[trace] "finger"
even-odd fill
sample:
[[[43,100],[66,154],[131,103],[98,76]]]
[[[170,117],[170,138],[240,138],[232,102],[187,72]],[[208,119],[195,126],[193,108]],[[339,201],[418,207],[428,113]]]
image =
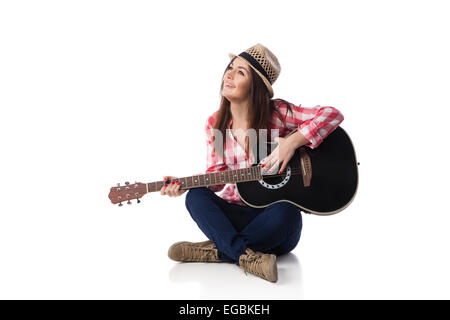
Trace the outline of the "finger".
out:
[[[170,188],[171,196],[173,197],[177,196],[176,188],[177,184],[177,182],[176,184],[177,178],[175,177],[171,177],[172,179],[170,184]]]
[[[168,178],[168,176],[165,176],[163,177],[164,183],[160,190],[161,195],[165,195],[166,193],[166,185],[165,183]]]
[[[269,155],[261,161],[261,167],[263,168],[263,172],[269,167],[271,159],[271,155]]]
[[[276,172],[277,168],[278,170],[279,165],[279,161],[278,159],[273,162],[275,163],[273,163],[268,171],[268,173],[272,174],[272,173]]]
[[[267,164],[267,162],[269,162],[271,158],[272,154],[267,155],[263,160],[262,158],[261,165],[262,166],[266,166]]]
[[[264,172],[270,172],[270,171],[273,167],[278,162],[278,158],[277,158],[274,156],[272,156],[270,160],[264,165]]]
[[[179,184],[178,180],[176,180],[174,189],[174,193],[178,196],[181,195],[180,188],[180,182]]]
[[[174,181],[172,180],[168,185],[167,190],[168,188],[168,193],[169,197],[173,197],[174,196],[173,191],[174,185]]]
[[[171,195],[172,197],[176,197],[177,195],[176,186],[177,188],[176,180],[173,180],[171,183]]]
[[[286,162],[284,160],[281,167],[281,168],[278,173],[279,174],[281,174],[284,170],[286,166]]]
[[[171,183],[169,182],[167,182],[173,178],[172,176],[165,176],[164,179],[163,194],[171,196],[170,195],[171,187],[170,189]]]
[[[163,185],[160,191],[160,192],[162,195],[166,195],[167,193],[167,186],[165,185]]]
[[[165,185],[166,184],[163,184],[160,190],[160,194],[163,195],[164,195]],[[166,179],[165,175],[163,178],[164,182],[165,182]]]
[[[274,162],[276,158],[278,158],[279,149],[278,145],[265,159],[263,159],[262,163],[262,167],[266,168],[270,168],[270,167]]]

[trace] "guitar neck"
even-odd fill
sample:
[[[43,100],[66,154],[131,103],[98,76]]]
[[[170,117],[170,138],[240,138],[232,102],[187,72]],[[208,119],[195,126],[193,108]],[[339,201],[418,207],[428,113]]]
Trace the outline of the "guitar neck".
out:
[[[232,183],[252,181],[258,180],[262,179],[262,174],[259,166],[251,166],[253,167],[216,172],[179,178],[176,179],[181,183],[180,189],[188,189],[200,187],[206,187],[215,185]],[[164,185],[164,181],[157,181],[155,182],[151,182],[146,184],[148,192],[159,192]],[[170,183],[170,180],[167,181]]]

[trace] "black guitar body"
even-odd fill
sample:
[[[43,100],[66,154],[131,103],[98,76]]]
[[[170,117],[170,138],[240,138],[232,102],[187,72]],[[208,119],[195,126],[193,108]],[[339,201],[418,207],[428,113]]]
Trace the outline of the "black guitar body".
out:
[[[264,175],[262,180],[236,183],[238,192],[242,200],[248,205],[254,207],[266,207],[278,201],[287,201],[297,205],[303,212],[321,215],[328,215],[340,212],[350,204],[356,193],[358,182],[358,170],[354,147],[348,135],[340,126],[331,132],[315,150],[305,146],[298,148],[281,175],[276,173]],[[305,164],[306,159],[310,162],[306,166],[310,171],[309,186],[305,186],[304,177],[306,173]],[[272,149],[274,143],[269,143],[267,151]]]

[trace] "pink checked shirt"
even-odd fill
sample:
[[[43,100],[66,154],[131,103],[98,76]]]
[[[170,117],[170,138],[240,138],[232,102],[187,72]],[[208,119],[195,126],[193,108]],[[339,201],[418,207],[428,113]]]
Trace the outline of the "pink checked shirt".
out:
[[[305,145],[311,148],[315,148],[343,121],[344,117],[337,109],[330,106],[322,106],[318,105],[312,108],[307,108],[290,104],[293,114],[291,118],[291,113],[287,114],[288,110],[286,104],[278,99],[274,99],[275,106],[281,113],[288,127],[284,127],[282,122],[274,112],[269,124],[269,129],[279,129],[279,136],[284,137],[297,128],[310,142]],[[213,132],[212,130],[218,110],[207,118],[206,127],[207,151],[207,169],[205,173],[216,172],[249,167],[255,162],[252,153],[247,160],[244,148],[239,144],[231,132],[231,128],[232,120],[229,121],[226,140],[226,147],[223,151],[223,159],[213,153]],[[229,202],[245,206],[247,205],[241,200],[234,184],[223,185],[208,186],[213,192],[218,192],[226,188],[219,196]]]

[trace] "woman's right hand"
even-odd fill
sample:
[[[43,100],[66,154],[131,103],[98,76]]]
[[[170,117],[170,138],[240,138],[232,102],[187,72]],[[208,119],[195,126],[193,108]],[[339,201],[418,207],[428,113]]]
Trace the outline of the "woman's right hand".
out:
[[[180,190],[181,183],[178,181],[176,177],[170,176],[164,176],[164,181],[168,180],[169,178],[172,182],[163,186],[160,191],[161,195],[167,195],[170,197],[176,197],[181,195],[187,190],[185,189]]]

